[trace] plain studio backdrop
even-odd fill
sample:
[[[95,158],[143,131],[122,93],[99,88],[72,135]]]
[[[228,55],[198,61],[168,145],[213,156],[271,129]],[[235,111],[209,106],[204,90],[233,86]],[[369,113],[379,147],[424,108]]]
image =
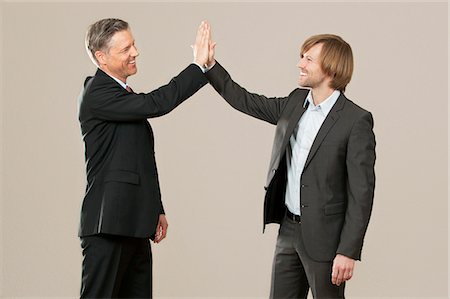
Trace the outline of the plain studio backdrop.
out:
[[[303,41],[312,34],[333,33],[342,36],[353,48],[355,63],[353,78],[346,92],[347,97],[373,113],[377,143],[376,182],[374,209],[365,241],[361,263],[357,263],[354,277],[347,285],[347,298],[447,298],[448,272],[448,204],[447,200],[448,134],[447,121],[448,3],[349,3],[190,2],[178,3],[124,2],[69,3],[57,2],[1,2],[1,161],[1,298],[76,298],[79,294],[82,256],[77,232],[80,208],[85,186],[84,150],[77,117],[77,98],[86,77],[96,72],[84,49],[84,37],[88,25],[104,17],[122,18],[130,23],[139,51],[137,74],[128,80],[135,91],[147,92],[166,83],[192,61],[191,48],[198,26],[203,19],[209,20],[217,47],[216,57],[236,81],[251,91],[271,96],[286,96],[297,86],[299,49]],[[163,200],[170,226],[167,240],[153,247],[154,298],[267,298],[270,285],[271,266],[278,226],[270,225],[262,235],[264,185],[275,127],[235,111],[208,85],[170,114],[150,121],[155,131],[156,150]]]

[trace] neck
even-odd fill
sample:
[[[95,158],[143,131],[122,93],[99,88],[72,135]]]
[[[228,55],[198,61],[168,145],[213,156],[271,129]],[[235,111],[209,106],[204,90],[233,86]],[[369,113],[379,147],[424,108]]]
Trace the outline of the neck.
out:
[[[125,84],[126,84],[126,78],[124,78],[120,76],[115,75],[110,72],[109,71],[109,70],[101,66],[100,65],[100,69],[111,77],[113,77],[119,80]]]
[[[326,88],[313,88],[311,91],[314,104],[315,105],[317,106],[330,96],[335,90],[329,87],[324,87]]]

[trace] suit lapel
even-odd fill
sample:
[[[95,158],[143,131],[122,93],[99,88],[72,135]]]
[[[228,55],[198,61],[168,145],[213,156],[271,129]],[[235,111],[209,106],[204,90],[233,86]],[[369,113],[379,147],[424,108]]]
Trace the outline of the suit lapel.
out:
[[[269,171],[267,179],[267,187],[272,179],[275,171],[279,166],[280,161],[285,151],[290,138],[299,120],[308,107],[304,107],[304,102],[308,94],[308,90],[303,90],[299,97],[286,106],[285,111],[292,111],[292,113],[287,115],[282,116],[277,125],[270,164]]]
[[[345,101],[345,97],[342,93],[333,107],[327,116],[318,132],[314,141],[312,145],[303,169],[307,169],[306,168],[316,153],[318,149],[330,130],[334,125],[339,118],[340,117],[338,112],[344,107]]]
[[[306,98],[306,95],[297,105],[290,118],[285,131],[284,135],[281,149],[280,154],[284,151],[296,126],[297,126],[299,121],[301,117],[308,107],[309,103],[305,104],[304,102]]]

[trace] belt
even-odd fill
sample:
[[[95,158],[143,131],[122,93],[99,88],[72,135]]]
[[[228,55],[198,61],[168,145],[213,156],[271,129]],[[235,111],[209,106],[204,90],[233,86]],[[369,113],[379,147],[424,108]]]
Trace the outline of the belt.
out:
[[[291,220],[298,223],[301,223],[301,217],[300,215],[296,215],[290,212],[288,208],[286,208],[286,217]]]

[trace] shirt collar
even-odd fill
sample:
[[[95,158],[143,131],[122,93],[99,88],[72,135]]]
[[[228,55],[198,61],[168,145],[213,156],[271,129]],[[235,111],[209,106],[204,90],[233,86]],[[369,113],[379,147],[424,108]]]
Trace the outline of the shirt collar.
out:
[[[326,99],[318,105],[316,107],[312,98],[312,91],[310,90],[304,102],[303,108],[304,107],[306,107],[308,102],[309,104],[308,109],[316,109],[320,107],[320,108],[326,116],[327,115],[335,104],[341,93],[337,90],[334,90],[332,94]]]
[[[113,76],[110,75],[105,72],[105,74],[106,74],[116,81],[118,83],[125,89],[126,89],[127,85],[127,84],[118,79]]]

